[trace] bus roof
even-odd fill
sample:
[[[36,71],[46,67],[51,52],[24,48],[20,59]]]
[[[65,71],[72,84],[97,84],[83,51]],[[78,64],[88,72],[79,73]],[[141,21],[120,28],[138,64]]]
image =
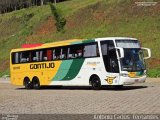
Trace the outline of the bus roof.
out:
[[[32,47],[28,47],[24,48],[25,47],[14,49],[12,49],[11,52],[14,51],[21,51],[28,50],[37,49],[51,47],[55,47],[69,45],[72,43],[79,42],[83,41],[83,39],[74,39],[70,40],[65,40],[57,42],[54,42],[42,44],[38,46]],[[29,46],[29,44],[27,45]],[[30,45],[32,46],[32,44]]]
[[[96,41],[109,40],[138,40],[136,38],[124,37],[107,37],[105,38],[96,38]]]
[[[79,44],[84,43],[88,43],[97,41],[110,40],[129,40],[127,39],[132,40],[137,40],[136,38],[122,37],[104,37],[106,38],[101,38],[87,39],[77,39],[65,40],[57,42],[54,42],[42,44],[40,46],[30,47],[22,48],[12,49],[11,52],[22,51],[36,49],[38,49],[50,47],[55,47],[68,45]]]

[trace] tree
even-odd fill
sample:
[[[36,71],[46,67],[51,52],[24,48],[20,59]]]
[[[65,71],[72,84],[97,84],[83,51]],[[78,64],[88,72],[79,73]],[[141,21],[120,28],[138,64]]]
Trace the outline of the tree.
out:
[[[0,0],[0,14],[3,13],[10,12],[16,10],[22,9],[23,8],[27,8],[31,6],[38,6],[42,5],[41,6],[47,3],[48,2],[54,3],[56,4],[58,2],[67,1],[65,0]]]
[[[41,7],[44,3],[44,0],[41,0]]]

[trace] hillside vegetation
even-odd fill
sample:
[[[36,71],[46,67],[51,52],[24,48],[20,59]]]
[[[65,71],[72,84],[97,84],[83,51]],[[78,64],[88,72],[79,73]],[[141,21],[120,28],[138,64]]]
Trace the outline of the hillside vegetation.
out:
[[[47,5],[25,9],[5,14],[0,15],[0,75],[9,74],[9,51],[13,48],[21,47],[22,44],[27,43],[43,43],[76,38],[94,38],[101,37],[120,36],[124,36],[138,38],[144,47],[151,48],[152,52],[152,58],[149,60],[147,60],[149,71],[149,76],[154,77],[160,77],[160,15],[160,5],[157,0],[157,4],[153,6],[138,6],[135,4],[136,0],[71,0],[56,4],[58,11],[66,20],[66,24],[63,31],[57,32],[55,25],[56,22],[51,10],[50,5]]]
[[[34,6],[41,6],[47,4],[49,2],[54,3],[52,2],[56,3],[65,1],[67,0],[1,0],[0,3],[0,14],[6,13],[18,10],[25,8],[28,8]]]

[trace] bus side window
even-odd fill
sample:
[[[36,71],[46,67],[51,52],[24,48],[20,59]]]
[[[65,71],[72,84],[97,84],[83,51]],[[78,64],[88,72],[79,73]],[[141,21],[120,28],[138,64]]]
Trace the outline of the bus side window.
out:
[[[53,49],[53,54],[52,57],[53,55],[53,60],[56,60],[55,49]]]
[[[89,44],[84,46],[84,55],[82,56],[87,57],[94,57],[98,56],[97,45],[98,44],[93,43],[95,44]]]
[[[78,58],[81,58],[83,54],[83,47],[80,45],[76,47],[77,49],[76,48],[76,53]]]
[[[50,61],[52,60],[52,50],[47,50],[47,60]]]
[[[20,63],[25,63],[30,61],[30,52],[28,51],[24,51],[26,52],[21,52],[20,55]]]
[[[39,61],[43,61],[43,52],[42,49],[39,53]]]
[[[12,64],[15,64],[19,63],[19,53],[12,53]]]
[[[61,49],[61,59],[66,59],[67,57],[68,49],[69,48],[65,47]]]
[[[31,61],[39,61],[39,51],[32,51],[31,54]]]
[[[52,50],[48,49],[43,49],[45,50],[40,51],[40,61],[51,61],[52,59]]]
[[[68,59],[75,58],[74,53],[75,49],[74,46],[71,46],[68,50],[68,58],[70,58]]]
[[[61,48],[55,48],[55,60],[59,60],[61,55]]]
[[[82,45],[73,45],[72,47],[71,45],[68,51],[68,56],[69,60],[71,58],[78,58],[82,57],[83,51],[82,49]]]
[[[42,50],[41,50],[39,54],[39,61],[47,61],[47,56],[46,49]]]
[[[12,64],[16,64],[19,63],[19,53],[13,53],[11,54],[12,60]]]

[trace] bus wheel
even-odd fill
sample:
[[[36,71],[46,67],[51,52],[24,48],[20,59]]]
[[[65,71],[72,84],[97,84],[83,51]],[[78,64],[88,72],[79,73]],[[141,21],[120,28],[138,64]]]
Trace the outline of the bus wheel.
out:
[[[100,89],[101,88],[101,84],[100,80],[98,76],[92,76],[90,80],[90,84],[91,84],[93,89],[96,90]]]
[[[31,89],[32,87],[32,83],[28,77],[27,76],[24,80],[24,85],[26,89]]]
[[[32,79],[33,89],[38,89],[36,90],[40,89],[40,83],[38,78],[36,77],[35,77]]]

